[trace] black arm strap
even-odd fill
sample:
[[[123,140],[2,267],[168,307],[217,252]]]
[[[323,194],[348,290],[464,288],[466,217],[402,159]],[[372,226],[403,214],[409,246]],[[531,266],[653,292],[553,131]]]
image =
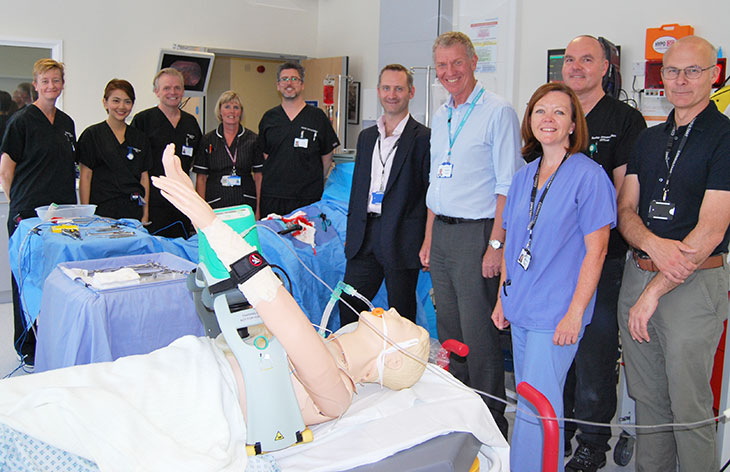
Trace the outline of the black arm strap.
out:
[[[209,287],[210,294],[216,294],[234,288],[248,280],[261,270],[270,265],[257,250],[248,254],[232,264],[231,265],[230,278],[221,281]]]

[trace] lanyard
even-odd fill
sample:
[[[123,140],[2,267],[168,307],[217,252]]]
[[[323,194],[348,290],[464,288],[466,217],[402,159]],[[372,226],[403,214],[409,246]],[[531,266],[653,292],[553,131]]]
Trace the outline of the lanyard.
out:
[[[448,118],[447,125],[448,123],[449,146],[447,158],[447,162],[450,161],[453,145],[473,110],[477,102],[484,92],[484,88],[482,87],[474,99],[471,103],[467,111],[463,117],[454,134],[452,138],[451,129],[452,108],[450,106],[448,109]]]
[[[236,169],[237,155],[238,147],[235,147],[235,150],[233,154],[231,152],[229,147],[225,141],[225,138],[224,141],[224,145],[226,152],[231,160],[233,165],[232,174],[236,176]]]
[[[385,182],[385,177],[386,165],[396,150],[399,144],[400,138],[398,138],[388,153],[384,162],[382,155],[382,144],[380,134],[377,139],[378,149],[378,157],[381,164],[382,165],[381,170],[380,192],[384,192]]]
[[[533,230],[536,223],[544,200],[559,169],[569,156],[567,151],[560,164],[553,174],[548,180],[545,186],[545,188],[535,208],[535,201],[537,193],[540,169],[544,156],[540,160],[536,173],[534,177],[529,210],[529,218],[530,220],[527,228],[529,232],[529,238],[525,249],[529,250],[531,246],[531,242],[533,234]]]
[[[687,141],[689,135],[693,127],[696,117],[689,123],[689,124],[679,144],[670,166],[669,160],[669,156],[676,132],[677,128],[673,126],[667,144],[665,151],[665,162],[668,169],[668,174],[663,189],[663,201],[667,202],[667,195],[668,195],[670,179],[677,161]]]

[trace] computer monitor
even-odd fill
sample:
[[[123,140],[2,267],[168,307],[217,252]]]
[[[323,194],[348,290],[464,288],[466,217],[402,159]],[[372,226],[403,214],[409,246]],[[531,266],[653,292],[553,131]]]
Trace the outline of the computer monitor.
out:
[[[547,54],[547,82],[562,82],[562,68],[565,52],[565,47],[560,49],[548,49]]]
[[[203,52],[179,50],[169,50],[163,49],[160,53],[157,70],[169,67],[173,68],[181,72],[184,78],[185,95],[191,97],[200,97],[206,94],[213,66],[215,55],[211,53]]]

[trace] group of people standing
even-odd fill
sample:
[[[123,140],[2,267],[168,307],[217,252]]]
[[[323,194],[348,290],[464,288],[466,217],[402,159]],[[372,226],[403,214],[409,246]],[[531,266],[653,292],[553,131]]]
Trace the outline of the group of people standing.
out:
[[[730,231],[730,122],[710,101],[711,86],[718,74],[715,49],[704,39],[692,36],[679,40],[665,53],[662,71],[667,98],[674,107],[665,123],[647,130],[640,112],[605,94],[601,83],[609,65],[603,44],[591,36],[578,36],[567,45],[562,73],[565,83],[543,85],[531,96],[521,124],[510,103],[484,88],[474,75],[478,60],[471,42],[462,32],[439,35],[432,47],[436,73],[450,99],[436,111],[430,130],[413,119],[407,109],[415,90],[410,70],[400,64],[387,65],[380,73],[377,92],[384,114],[359,136],[347,224],[345,281],[371,299],[385,280],[390,305],[412,321],[416,314],[415,290],[420,269],[431,270],[440,340],[456,339],[470,346],[468,357],[454,356],[449,370],[463,382],[492,396],[484,398],[504,436],[508,435],[504,404],[504,361],[499,332],[510,327],[516,380],[529,382],[550,400],[557,415],[608,424],[616,410],[616,368],[620,330],[629,392],[640,424],[692,422],[712,417],[712,395],[709,385],[713,357],[727,313],[728,266],[726,260]],[[49,59],[37,61],[33,73],[38,99],[10,120],[1,144],[0,180],[10,201],[9,234],[40,205],[76,203],[74,163],[80,162],[80,203],[97,203],[99,215],[138,218],[158,235],[186,236],[191,223],[149,184],[150,176],[161,175],[163,147],[174,142],[184,172],[195,171],[197,192],[214,207],[250,204],[258,216],[286,213],[319,200],[338,140],[324,112],[303,102],[304,70],[298,63],[284,63],[276,73],[282,103],[262,116],[258,134],[242,126],[243,104],[236,92],[223,92],[215,106],[219,126],[203,137],[195,118],[180,109],[185,83],[179,71],[164,68],[153,79],[159,105],[139,113],[126,125],[136,97],[131,83],[116,78],[108,83],[102,100],[108,119],[85,130],[76,142],[73,120],[54,105],[64,86],[64,65]],[[714,425],[638,430],[636,470],[717,470]],[[580,425],[575,454],[570,443],[577,428],[566,424],[562,441],[569,471],[596,471],[606,464],[610,427]],[[540,421],[526,413],[530,408],[521,397],[512,437],[511,468],[516,471],[540,471],[542,436]],[[20,355],[32,355],[32,344],[15,341]],[[16,309],[16,340],[23,339],[23,323]],[[343,307],[342,323],[353,321]]]
[[[709,382],[714,354],[728,311],[728,251],[730,215],[730,121],[710,102],[711,84],[717,79],[716,51],[708,41],[694,36],[681,39],[665,53],[662,75],[668,100],[675,107],[665,123],[648,130],[640,112],[605,93],[602,85],[609,66],[605,45],[592,36],[578,36],[567,45],[562,72],[564,82],[542,85],[531,97],[521,124],[509,102],[485,89],[474,75],[478,60],[469,37],[453,31],[435,39],[433,55],[437,77],[451,96],[435,113],[429,130],[408,114],[408,103],[415,93],[410,70],[395,63],[381,69],[377,92],[384,114],[359,136],[347,225],[345,281],[371,299],[385,281],[390,307],[415,320],[417,279],[420,268],[431,270],[440,341],[454,338],[470,347],[467,357],[452,356],[450,371],[463,382],[492,396],[484,398],[500,430],[507,437],[504,398],[504,360],[499,331],[510,327],[516,382],[529,382],[550,400],[558,416],[609,424],[615,413],[620,330],[629,394],[636,402],[637,421],[646,425],[693,422],[713,417]],[[642,471],[718,470],[714,425],[637,430],[636,469]],[[561,423],[566,464],[560,461],[559,470],[593,472],[605,466],[611,427]],[[541,471],[542,428],[539,420],[525,412],[535,410],[520,397],[511,444],[511,471]],[[344,305],[340,311],[343,324],[353,319]],[[571,440],[577,431],[577,448],[574,453]],[[346,297],[348,303],[359,308],[357,300]]]
[[[39,97],[9,118],[0,147],[0,182],[9,201],[8,231],[11,236],[22,219],[36,217],[35,208],[51,204],[77,204],[75,164],[79,164],[79,203],[97,205],[96,214],[104,217],[137,219],[153,234],[168,237],[188,237],[193,229],[189,219],[165,199],[157,188],[150,186],[150,177],[163,174],[162,152],[169,143],[174,143],[184,172],[196,172],[195,190],[215,208],[247,204],[259,215],[273,213],[285,214],[321,198],[324,180],[332,161],[332,154],[339,141],[324,112],[305,103],[302,97],[304,70],[299,64],[285,63],[277,71],[277,84],[283,103],[264,114],[258,134],[242,126],[243,106],[240,96],[231,90],[222,93],[214,108],[220,124],[204,136],[195,117],[180,109],[184,93],[184,76],[174,68],[163,68],[153,78],[153,90],[159,101],[158,105],[140,112],[127,125],[136,97],[132,84],[123,79],[113,79],[105,86],[102,103],[107,113],[106,120],[86,128],[77,141],[74,121],[55,106],[65,84],[64,65],[52,59],[41,59],[34,64],[33,83]],[[35,341],[23,318],[17,284],[13,278],[13,298],[15,325],[14,346],[25,363],[34,363]]]

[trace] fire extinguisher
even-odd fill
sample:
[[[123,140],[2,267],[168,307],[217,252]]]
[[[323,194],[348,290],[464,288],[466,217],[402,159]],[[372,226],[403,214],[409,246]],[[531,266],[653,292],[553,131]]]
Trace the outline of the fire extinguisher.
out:
[[[323,92],[323,103],[326,107],[327,115],[330,121],[334,126],[334,90],[335,80],[332,78],[326,78],[323,83],[324,83]]]

